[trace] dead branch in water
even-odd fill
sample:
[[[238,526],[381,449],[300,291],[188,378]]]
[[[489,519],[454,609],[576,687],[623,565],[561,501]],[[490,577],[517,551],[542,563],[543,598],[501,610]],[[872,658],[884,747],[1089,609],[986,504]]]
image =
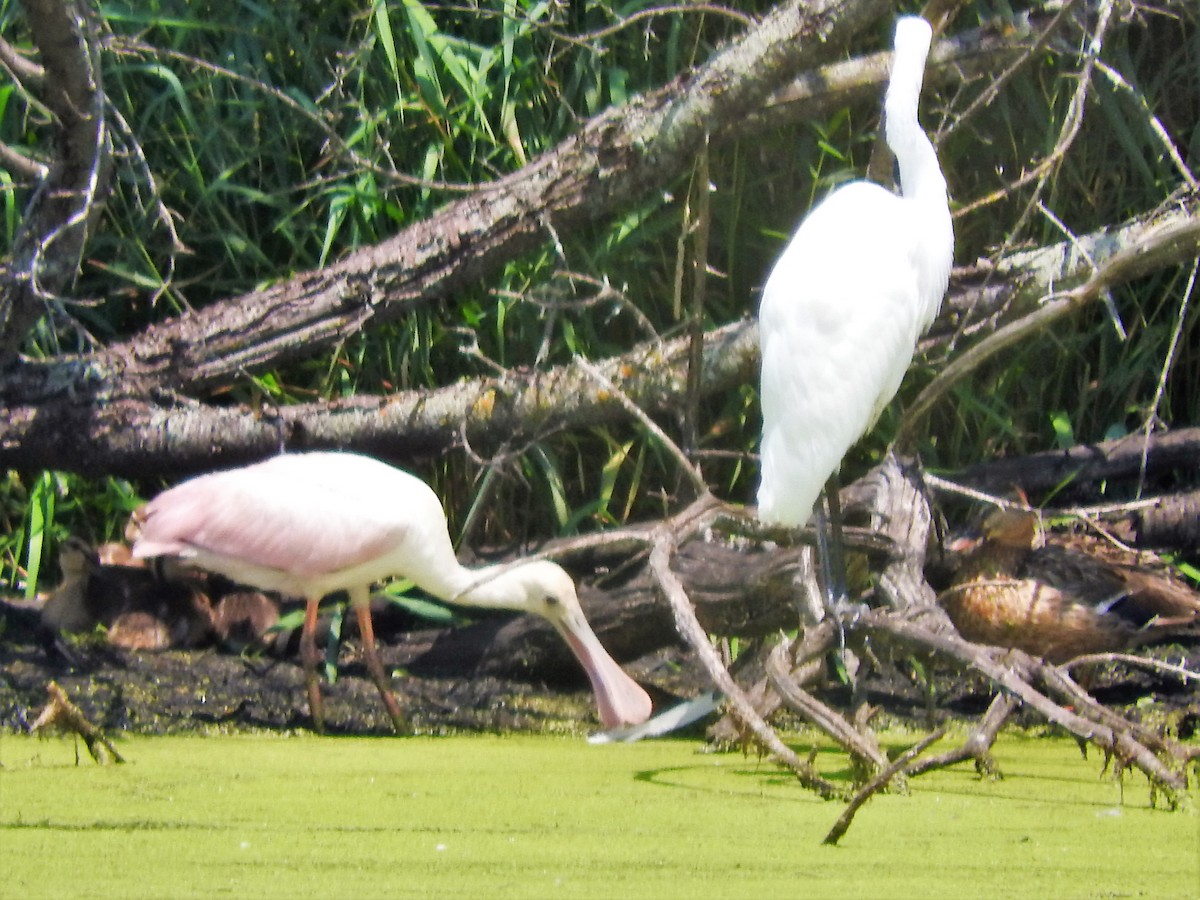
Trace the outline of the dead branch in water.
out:
[[[82,738],[92,758],[99,764],[114,762],[119,764],[126,762],[110,741],[104,736],[100,730],[90,723],[78,708],[71,702],[63,689],[55,682],[51,681],[46,688],[50,699],[31,727],[32,732],[40,732],[53,728]]]

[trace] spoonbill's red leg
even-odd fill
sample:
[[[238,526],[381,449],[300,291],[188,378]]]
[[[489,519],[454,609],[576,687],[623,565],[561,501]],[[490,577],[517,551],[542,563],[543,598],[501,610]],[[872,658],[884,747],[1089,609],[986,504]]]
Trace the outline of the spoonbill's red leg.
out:
[[[376,643],[369,603],[369,593],[364,590],[352,591],[352,601],[356,614],[362,641],[365,661],[372,678],[376,685],[397,734],[405,733],[408,729],[408,724],[398,705],[390,688],[389,681],[377,653]]]

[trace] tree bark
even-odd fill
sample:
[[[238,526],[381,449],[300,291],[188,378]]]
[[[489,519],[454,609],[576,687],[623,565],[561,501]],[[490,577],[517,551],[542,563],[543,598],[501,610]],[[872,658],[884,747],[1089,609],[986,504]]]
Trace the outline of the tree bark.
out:
[[[479,447],[530,440],[553,431],[615,421],[628,415],[621,404],[580,365],[464,381],[440,389],[275,408],[228,407],[186,400],[118,379],[93,360],[21,367],[0,384],[0,466],[30,470],[53,468],[96,474],[173,474],[240,463],[288,448],[342,447],[402,460],[445,451],[465,439]],[[1200,196],[1192,196],[1166,215],[1157,210],[1122,226],[1041,248],[1009,254],[986,268],[958,269],[931,340],[937,342],[958,331],[962,315],[980,317],[1007,304],[1005,323],[1018,320],[1051,290],[1065,291],[1143,274],[1150,268],[1184,263],[1200,249]],[[688,338],[650,342],[596,365],[641,408],[652,413],[674,410],[687,390]],[[699,392],[712,396],[753,380],[759,363],[755,323],[747,318],[706,333]]]
[[[98,355],[94,365],[141,395],[155,388],[200,391],[252,371],[317,354],[368,324],[399,319],[416,304],[441,301],[497,271],[503,264],[547,241],[553,229],[569,230],[628,207],[684,171],[707,134],[732,127],[804,67],[826,60],[887,8],[886,0],[820,0],[784,4],[738,41],[717,54],[688,77],[597,116],[572,137],[517,172],[451,204],[385,242],[354,252],[335,264],[162,323]]]
[[[42,59],[41,71],[25,66],[19,71],[29,80],[24,87],[37,95],[56,120],[56,157],[27,208],[9,260],[0,270],[0,371],[12,362],[27,332],[46,311],[48,301],[59,301],[74,282],[90,225],[99,211],[110,167],[110,145],[104,113],[104,97],[90,12],[67,0],[23,0],[31,32]]]

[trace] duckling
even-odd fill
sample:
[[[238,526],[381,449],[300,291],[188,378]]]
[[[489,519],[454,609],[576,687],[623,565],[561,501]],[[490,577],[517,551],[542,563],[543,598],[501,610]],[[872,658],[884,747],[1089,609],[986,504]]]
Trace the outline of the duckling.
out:
[[[219,644],[233,651],[239,652],[262,644],[268,632],[279,620],[279,605],[277,601],[263,592],[248,590],[237,590],[224,595],[214,604],[212,616],[212,627]]]
[[[939,600],[961,635],[974,642],[1016,648],[1058,664],[1084,654],[1118,651],[1168,638],[1189,626],[1200,625],[1200,594],[1173,580],[1132,565],[1119,564],[1061,546],[1040,545],[1037,523],[1034,513],[1001,509],[985,518],[981,538],[962,558],[954,584],[940,595]],[[961,540],[950,549],[967,549]]]
[[[41,624],[49,631],[77,633],[89,631],[99,622],[94,603],[89,602],[89,586],[91,574],[97,563],[90,547],[79,538],[72,537],[65,540],[59,547],[59,563],[62,579],[58,587],[52,592],[40,611]]]
[[[128,650],[164,650],[171,646],[172,637],[167,624],[164,619],[150,611],[139,609],[123,611],[113,621],[107,630],[107,639],[110,644]]]
[[[43,605],[41,612],[42,625],[51,631],[77,633],[90,631],[98,625],[108,626],[124,611],[143,604],[143,599],[152,593],[159,580],[154,573],[139,563],[129,564],[105,561],[118,555],[111,544],[96,548],[77,536],[69,536],[59,546],[59,564],[63,579]]]
[[[134,568],[147,568],[144,561],[133,558],[131,549],[127,544],[117,541],[110,541],[98,545],[95,550],[96,556],[102,566],[122,566]]]
[[[108,643],[128,649],[164,649],[171,646],[195,647],[212,639],[212,610],[210,601],[195,579],[180,580],[146,567],[137,560],[127,564],[121,560],[132,555],[120,552],[123,545],[105,545],[95,549],[78,537],[69,537],[60,545],[59,554],[62,581],[43,606],[41,616],[43,627],[52,632],[87,632],[99,625],[106,627]]]

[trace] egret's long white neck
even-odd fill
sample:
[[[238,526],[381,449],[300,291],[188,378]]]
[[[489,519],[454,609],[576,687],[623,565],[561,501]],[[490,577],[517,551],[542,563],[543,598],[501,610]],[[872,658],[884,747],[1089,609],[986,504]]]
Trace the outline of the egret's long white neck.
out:
[[[932,29],[926,21],[918,17],[904,17],[897,22],[892,72],[885,100],[885,130],[887,142],[899,164],[902,197],[911,202],[915,225],[923,236],[922,253],[916,261],[920,271],[918,292],[925,305],[917,318],[921,332],[929,327],[936,316],[946,289],[953,258],[953,226],[949,208],[947,186],[932,143],[922,129],[918,118],[919,100],[925,67],[932,37]]]
[[[931,41],[931,28],[923,19],[907,16],[897,23],[892,71],[885,100],[885,130],[887,142],[899,163],[902,194],[908,198],[926,198],[931,202],[938,197],[945,206],[946,185],[932,144],[921,127],[918,118],[919,100],[926,61]]]

